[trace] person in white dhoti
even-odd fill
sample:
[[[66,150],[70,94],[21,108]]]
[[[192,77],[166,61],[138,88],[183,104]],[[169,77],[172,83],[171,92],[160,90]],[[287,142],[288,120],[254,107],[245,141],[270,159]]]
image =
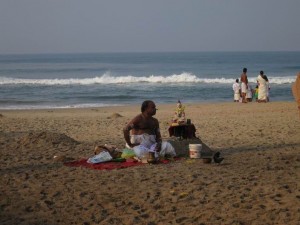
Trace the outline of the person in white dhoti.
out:
[[[262,71],[260,71],[260,73],[257,78],[258,84],[259,84],[258,89],[258,102],[267,102],[267,83],[264,77],[264,72]]]
[[[139,144],[137,145],[132,148],[138,158],[143,158],[143,156],[150,152],[154,152],[156,158],[160,156],[164,157],[167,155],[171,157],[177,156],[176,155],[175,150],[171,144],[165,141],[161,141],[161,150],[158,152],[156,149],[159,142],[156,141],[156,136],[145,133],[146,134],[138,135],[131,135],[130,138],[131,143],[135,144]],[[126,144],[126,148],[131,148],[127,143]]]
[[[162,139],[159,127],[159,123],[157,119],[153,117],[156,113],[156,106],[153,101],[147,100],[142,103],[141,109],[141,113],[135,117],[125,126],[123,130],[124,136],[126,143],[126,148],[132,148],[137,156],[137,157],[141,158],[146,155],[150,152],[154,152],[156,157],[162,156],[163,157],[167,155],[171,157],[176,156],[175,150],[171,144],[167,142],[163,142]]]
[[[251,86],[248,82],[247,95],[246,93],[246,98],[248,102],[252,102],[253,95],[253,91]]]
[[[234,102],[239,102],[241,93],[240,92],[240,88],[239,79],[236,79],[236,82],[234,83],[232,87],[234,94]]]
[[[243,73],[241,75],[241,91],[242,101],[243,103],[247,103],[246,94],[247,94],[248,84],[247,72],[247,68],[243,68]]]
[[[267,98],[267,102],[269,102],[269,96],[270,88],[270,84],[268,79],[266,75],[264,74],[263,78],[266,80],[266,90],[267,94],[266,92]]]

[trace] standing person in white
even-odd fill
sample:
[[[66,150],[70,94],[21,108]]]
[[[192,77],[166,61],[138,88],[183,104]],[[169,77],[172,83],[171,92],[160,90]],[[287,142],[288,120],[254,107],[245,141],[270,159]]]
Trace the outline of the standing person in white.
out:
[[[258,91],[258,100],[259,104],[261,102],[265,102],[266,104],[267,100],[267,83],[265,79],[264,78],[264,72],[262,71],[260,71],[260,73],[257,78],[258,84],[259,82]]]
[[[246,94],[247,94],[248,84],[247,72],[247,68],[243,68],[243,73],[241,75],[241,80],[240,78],[241,84],[241,91],[242,101],[243,103],[247,103]]]
[[[248,102],[252,102],[253,95],[252,91],[253,92],[251,85],[248,83],[248,87],[247,91],[246,98]]]
[[[236,81],[233,85],[232,87],[234,94],[234,102],[239,102],[240,98],[240,88],[239,79],[236,79]]]
[[[264,77],[263,77],[266,81],[266,86],[267,98],[268,103],[269,101],[269,96],[270,88],[270,84],[268,79],[266,75],[264,73]]]

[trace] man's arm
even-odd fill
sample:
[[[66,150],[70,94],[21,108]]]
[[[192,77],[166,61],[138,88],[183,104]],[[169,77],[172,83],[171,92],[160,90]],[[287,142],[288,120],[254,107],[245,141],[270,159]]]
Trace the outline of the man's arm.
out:
[[[139,116],[137,116],[133,119],[125,126],[123,130],[124,138],[129,147],[131,147],[131,148],[135,146],[136,146],[136,144],[132,144],[130,140],[130,130],[134,129],[135,127],[136,129],[136,124],[138,124],[139,118]]]
[[[133,129],[134,125],[129,123],[127,126],[125,126],[123,130],[124,138],[129,147],[133,147],[133,146],[130,140],[130,130]]]
[[[162,139],[159,126],[159,123],[156,119],[156,125],[155,132],[157,145],[157,149],[155,149],[159,152],[160,152],[162,143]]]

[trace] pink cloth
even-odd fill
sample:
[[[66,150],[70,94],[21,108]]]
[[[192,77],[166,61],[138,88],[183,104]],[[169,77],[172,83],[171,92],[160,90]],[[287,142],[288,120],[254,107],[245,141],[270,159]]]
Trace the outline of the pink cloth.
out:
[[[141,162],[106,162],[95,164],[93,164],[87,163],[87,159],[80,159],[80,160],[69,162],[64,163],[65,166],[74,167],[83,167],[91,169],[102,170],[107,170],[120,169],[136,166],[148,165]],[[164,161],[160,161],[159,164],[166,164],[170,162],[169,160],[162,160]],[[181,158],[175,158],[175,160],[179,160]]]

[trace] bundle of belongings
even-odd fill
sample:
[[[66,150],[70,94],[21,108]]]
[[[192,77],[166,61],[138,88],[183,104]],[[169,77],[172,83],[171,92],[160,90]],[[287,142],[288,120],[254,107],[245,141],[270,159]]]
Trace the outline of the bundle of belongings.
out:
[[[132,138],[132,143],[141,143],[131,149],[128,145],[125,149],[118,149],[114,146],[105,144],[106,145],[95,146],[94,153],[95,155],[87,160],[87,162],[92,164],[97,163],[112,161],[120,161],[118,162],[127,161],[137,161],[145,163],[153,163],[162,159],[166,157],[172,158],[176,156],[175,150],[171,144],[165,141],[162,142],[161,147],[161,151],[157,153],[156,148],[157,144],[154,135],[144,134],[142,135],[134,135],[130,138]]]
[[[126,168],[136,166],[146,165],[148,163],[154,164],[152,163],[166,164],[171,161],[167,159],[161,159],[157,160],[153,157],[152,152],[148,152],[148,156],[143,160],[137,157],[133,149],[125,148],[121,150],[113,146],[107,145],[101,145],[99,146],[95,146],[94,151],[94,156],[88,159],[81,159],[76,161],[66,162],[64,164],[65,166],[74,167],[83,167],[91,169],[102,170],[110,170]],[[174,160],[178,160],[180,158],[174,158]]]
[[[157,144],[155,135],[150,135],[146,133],[139,135],[131,135],[131,143],[140,144],[132,148],[130,148],[126,143],[126,147],[133,150],[136,156],[140,159],[144,159],[147,155],[151,158],[153,157],[156,159],[167,157],[175,157],[176,155],[175,149],[173,147],[169,142],[163,141],[162,140],[161,147],[160,153],[156,151]]]
[[[87,162],[92,164],[111,161],[114,159],[117,159],[121,157],[122,151],[118,150],[116,147],[111,145],[106,144],[104,145],[95,146],[94,151],[94,156],[88,159]]]

